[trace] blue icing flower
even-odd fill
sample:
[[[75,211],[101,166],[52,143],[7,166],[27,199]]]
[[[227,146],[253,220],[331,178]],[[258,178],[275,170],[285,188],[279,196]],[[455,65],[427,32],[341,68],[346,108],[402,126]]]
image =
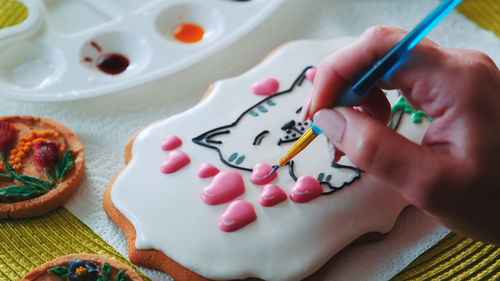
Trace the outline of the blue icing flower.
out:
[[[95,263],[91,262],[86,262],[82,260],[71,260],[68,266],[69,272],[68,279],[71,281],[96,281],[98,276],[99,268]]]

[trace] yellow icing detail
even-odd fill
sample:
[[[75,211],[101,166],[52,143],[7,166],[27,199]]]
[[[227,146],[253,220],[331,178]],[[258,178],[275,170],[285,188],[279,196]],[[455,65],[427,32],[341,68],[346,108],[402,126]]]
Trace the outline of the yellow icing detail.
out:
[[[85,267],[81,266],[79,267],[75,270],[76,275],[81,276],[87,275],[88,271]]]

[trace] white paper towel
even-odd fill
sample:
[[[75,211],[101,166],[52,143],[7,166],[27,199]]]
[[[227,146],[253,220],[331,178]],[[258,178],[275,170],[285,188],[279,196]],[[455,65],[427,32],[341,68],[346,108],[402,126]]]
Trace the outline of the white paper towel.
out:
[[[118,171],[124,167],[123,150],[128,139],[137,131],[153,121],[165,118],[188,109],[199,101],[210,83],[223,78],[236,76],[250,69],[267,55],[274,48],[290,40],[335,38],[335,37],[358,35],[369,26],[379,24],[395,26],[410,30],[440,2],[436,0],[338,0],[334,1],[318,0],[289,0],[270,18],[241,40],[198,64],[166,78],[110,95],[78,101],[44,104],[19,103],[0,99],[0,115],[29,115],[45,117],[61,122],[74,131],[82,140],[86,153],[86,176],[76,195],[65,205],[68,209],[126,257],[127,249],[124,235],[107,217],[102,207],[103,192]],[[383,241],[359,245],[341,253],[323,280],[387,280],[401,270],[417,256],[442,238],[448,231],[418,211],[410,208],[403,213],[394,229]],[[500,62],[500,39],[493,34],[478,27],[457,12],[453,12],[430,33],[429,38],[446,47],[478,49],[490,55],[496,62]],[[147,274],[154,280],[169,280],[166,274],[146,269]]]

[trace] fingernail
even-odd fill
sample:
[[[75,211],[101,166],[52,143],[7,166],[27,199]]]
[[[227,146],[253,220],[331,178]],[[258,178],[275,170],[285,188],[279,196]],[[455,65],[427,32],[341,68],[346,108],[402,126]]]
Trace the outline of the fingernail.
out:
[[[332,161],[334,161],[336,154],[335,145],[332,141],[328,140],[327,142],[328,152],[330,157]]]
[[[356,106],[352,108],[358,111],[366,114],[370,116],[371,117],[375,117],[375,115],[373,111],[370,108],[366,107]]]
[[[309,111],[310,106],[312,97],[311,94],[309,94],[306,99],[304,106],[302,108],[300,116],[300,121],[303,122],[307,120],[308,119]]]
[[[336,144],[341,144],[342,140],[346,127],[346,121],[341,113],[334,109],[323,109],[319,111],[314,115],[314,122],[318,128],[322,130],[323,134]]]

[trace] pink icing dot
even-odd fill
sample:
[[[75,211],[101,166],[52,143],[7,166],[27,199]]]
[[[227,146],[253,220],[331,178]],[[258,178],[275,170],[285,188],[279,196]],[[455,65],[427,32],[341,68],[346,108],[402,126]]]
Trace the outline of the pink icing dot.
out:
[[[319,181],[314,178],[310,176],[303,176],[298,178],[291,191],[290,192],[290,197],[292,201],[299,203],[304,203],[314,199],[320,196],[323,190]]]
[[[243,200],[237,200],[228,205],[228,206],[222,215],[219,217],[218,222],[219,229],[225,232],[232,232],[237,230],[256,220],[257,216],[253,207],[251,203]]]
[[[310,69],[306,70],[305,75],[306,79],[312,82],[314,82],[315,77],[317,70],[317,68],[308,68]]]
[[[279,87],[279,83],[276,79],[272,78],[266,78],[262,80],[255,83],[251,85],[251,89],[254,94],[259,95],[268,96],[274,94],[278,91]]]
[[[198,170],[198,174],[197,172],[198,177],[203,178],[208,178],[213,176],[219,173],[219,169],[214,166],[214,165],[207,163],[202,163]]]
[[[250,177],[250,181],[255,184],[258,185],[262,185],[270,183],[270,182],[276,178],[278,174],[274,172],[271,176],[269,174],[273,168],[273,167],[265,163],[258,163],[253,167],[251,176]]]
[[[273,184],[269,184],[265,186],[264,187],[259,197],[259,204],[265,207],[271,207],[287,199],[287,194],[279,187]]]
[[[209,205],[216,205],[228,202],[232,200],[238,196],[244,193],[245,189],[243,178],[238,172],[232,171],[222,171],[215,176],[212,180],[210,184],[203,189],[200,195],[202,200]]]
[[[165,161],[160,167],[160,171],[163,173],[168,174],[173,173],[177,171],[185,166],[190,163],[190,159],[186,153],[182,151],[177,150],[168,153]]]
[[[181,144],[182,146],[182,141],[178,136],[174,135],[168,135],[164,140],[161,146],[164,151],[169,151],[178,148]]]

